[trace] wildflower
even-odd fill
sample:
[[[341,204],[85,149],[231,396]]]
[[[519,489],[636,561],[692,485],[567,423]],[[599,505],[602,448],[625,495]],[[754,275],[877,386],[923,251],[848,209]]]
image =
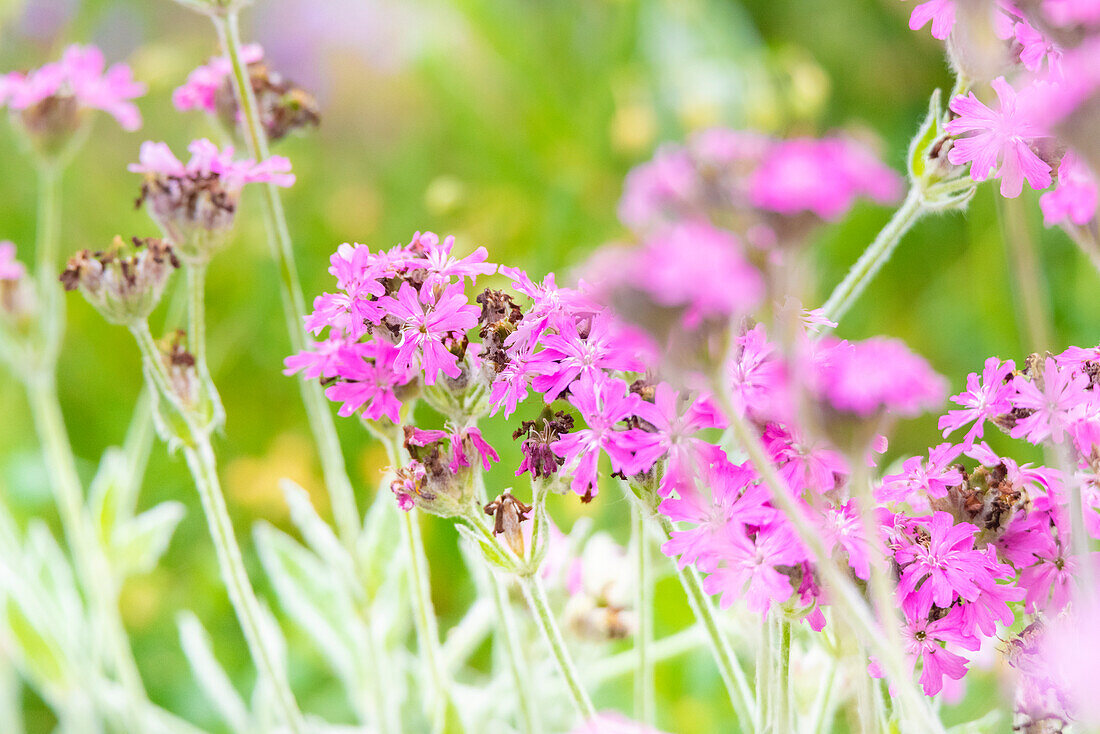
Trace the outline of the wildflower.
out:
[[[597,468],[601,450],[607,454],[614,472],[631,472],[634,465],[633,451],[638,445],[638,429],[616,430],[615,425],[636,413],[640,398],[629,391],[624,380],[604,377],[595,378],[585,372],[571,388],[570,402],[579,410],[588,427],[568,433],[551,444],[551,449],[565,460],[565,465],[573,475],[571,487],[579,495],[589,498],[598,492]]]
[[[1051,167],[1032,150],[1031,142],[1043,136],[1039,127],[1026,113],[1015,90],[1002,76],[991,83],[1000,103],[999,110],[993,110],[980,101],[972,92],[966,97],[956,97],[950,104],[951,110],[959,116],[947,124],[944,130],[953,135],[974,134],[957,138],[949,154],[949,161],[956,166],[971,163],[971,177],[976,181],[984,181],[996,173],[1001,179],[1001,194],[1009,199],[1019,196],[1025,179],[1033,189],[1041,190],[1051,186]]]
[[[929,449],[927,461],[918,456],[907,459],[903,464],[902,473],[884,476],[882,487],[875,491],[875,497],[881,501],[899,500],[904,501],[922,492],[929,497],[936,498],[947,496],[948,488],[960,484],[963,478],[959,468],[951,464],[958,458],[961,448],[948,442]]]
[[[758,483],[755,471],[747,464],[733,464],[716,448],[711,453],[710,461],[701,463],[694,476],[698,480],[681,486],[676,496],[665,499],[659,506],[659,512],[674,521],[688,523],[695,526],[672,531],[670,540],[662,546],[662,552],[671,557],[677,557],[681,568],[693,563],[704,570],[713,570],[721,556],[720,537],[730,525],[765,525],[775,520],[779,513],[768,504],[768,490]]]
[[[185,261],[205,263],[224,242],[233,224],[242,188],[247,183],[269,183],[280,186],[291,186],[295,180],[286,157],[274,156],[260,163],[250,160],[233,160],[234,149],[230,146],[221,151],[208,139],[193,141],[188,148],[192,155],[187,165],[180,162],[165,143],[146,142],[142,144],[138,163],[129,165],[130,172],[143,173],[145,178],[138,204],[147,203],[151,214],[178,253]]]
[[[253,92],[256,98],[261,122],[270,141],[278,140],[299,129],[320,124],[320,116],[315,99],[308,93],[269,68],[265,63],[262,46],[254,44],[242,48],[242,61],[246,64]],[[185,83],[173,92],[173,104],[181,111],[200,109],[219,118],[224,126],[231,130],[235,129],[241,118],[232,84],[232,65],[227,57],[213,57],[208,63],[193,70]]]
[[[529,368],[536,373],[532,385],[535,390],[543,394],[547,403],[552,402],[577,379],[582,376],[597,377],[601,370],[636,370],[640,367],[634,354],[623,345],[614,332],[610,316],[602,314],[590,319],[586,328],[571,318],[563,318],[558,321],[558,334],[544,334],[540,340],[543,347],[530,361]],[[581,327],[585,332],[582,338]]]
[[[880,203],[893,202],[900,196],[902,185],[900,177],[890,169],[881,164],[870,151],[852,141],[842,138],[828,138],[823,140],[799,139],[782,141],[771,149],[754,173],[749,184],[751,200],[755,206],[789,216],[809,212],[827,221],[835,221],[847,212],[858,197],[866,196]]]
[[[922,663],[920,682],[926,694],[931,696],[942,691],[944,677],[958,681],[966,675],[967,663],[965,658],[949,650],[947,644],[969,650],[976,650],[979,646],[978,640],[964,631],[961,610],[955,609],[943,617],[930,622],[925,615],[915,619],[909,618],[902,630],[902,635],[906,642],[906,652],[911,656],[914,666],[918,661]]]
[[[399,370],[417,369],[423,372],[425,385],[434,384],[440,372],[456,379],[461,373],[456,356],[443,345],[444,338],[455,332],[465,332],[477,323],[479,309],[467,303],[461,284],[450,286],[432,303],[422,303],[415,290],[409,283],[403,282],[395,297],[387,296],[379,299],[379,305],[400,324],[401,341],[395,364]]]
[[[847,463],[841,454],[828,446],[817,442],[809,442],[793,429],[789,431],[775,423],[767,423],[764,428],[762,438],[764,445],[786,483],[798,495],[811,488],[819,494],[830,491],[838,485],[838,477],[842,479],[850,472]]]
[[[839,547],[846,552],[849,565],[860,579],[868,580],[870,576],[870,558],[869,545],[863,531],[862,522],[854,501],[850,500],[838,507],[825,509],[819,524],[822,539],[828,547],[834,548]]]
[[[1061,369],[1055,359],[1047,359],[1044,364],[1041,380],[1030,380],[1021,375],[1014,378],[1013,383],[1016,393],[1013,403],[1015,408],[1032,411],[1016,422],[1010,433],[1013,438],[1025,438],[1032,443],[1038,444],[1048,438],[1058,445],[1062,442],[1067,428],[1072,421],[1071,412],[1093,399],[1092,393],[1086,391],[1090,381],[1087,376],[1069,369]]]
[[[704,398],[689,401],[666,383],[662,382],[653,390],[653,402],[642,401],[638,406],[638,417],[649,424],[646,429],[652,427],[653,433],[648,433],[648,443],[637,450],[636,457],[639,469],[647,469],[660,458],[667,457],[660,493],[667,497],[673,488],[690,481],[694,468],[705,458],[711,445],[695,436],[700,430],[720,427],[722,423],[715,408]]]
[[[721,594],[720,607],[727,608],[736,600],[744,597],[750,610],[766,615],[772,604],[781,604],[789,598],[793,591],[790,578],[779,571],[777,567],[794,565],[806,559],[805,550],[788,524],[780,521],[762,527],[750,536],[739,523],[728,525],[718,544],[722,565],[704,579],[704,589],[710,594]]]
[[[951,398],[952,402],[965,407],[963,410],[953,410],[939,419],[938,427],[945,437],[968,423],[975,422],[964,438],[963,448],[968,449],[974,445],[975,440],[983,437],[985,420],[1010,412],[1015,391],[1008,377],[1015,371],[1015,363],[1010,360],[1003,363],[994,356],[986,360],[980,380],[976,373],[968,374],[966,391]]]
[[[957,9],[956,4],[957,0],[929,0],[914,7],[910,19],[909,26],[911,30],[919,30],[930,22],[932,23],[931,33],[934,38],[941,40],[946,40],[955,26]]]
[[[657,151],[652,160],[636,167],[629,172],[624,183],[624,189],[618,210],[620,220],[629,227],[642,231],[679,218],[691,209],[693,201],[698,199],[699,184],[694,164],[686,151],[677,146],[664,146]]]
[[[159,301],[172,270],[179,267],[179,262],[170,245],[161,240],[153,238],[132,238],[132,246],[128,246],[120,237],[116,237],[112,246],[108,250],[93,252],[84,249],[70,259],[60,279],[66,290],[80,289],[89,302],[111,323],[129,325],[147,318]]]
[[[574,422],[572,417],[560,411],[552,413],[547,409],[537,421],[523,421],[513,434],[514,441],[522,438],[521,449],[523,459],[515,474],[519,476],[528,471],[535,477],[548,477],[557,472],[558,468],[564,463],[564,459],[556,455],[552,447],[553,443],[573,429]]]
[[[768,341],[764,325],[757,324],[736,338],[736,347],[727,367],[727,377],[731,399],[735,409],[759,419],[774,418],[787,415],[789,411],[786,368],[784,363],[777,355],[775,345]]]
[[[26,74],[12,73],[5,76],[0,84],[0,105],[5,104],[18,114],[18,119],[39,151],[51,157],[60,153],[82,125],[87,110],[95,109],[107,112],[128,132],[141,128],[141,114],[131,100],[145,94],[145,86],[133,80],[131,70],[125,64],[116,64],[106,69],[102,52],[97,47],[73,45],[66,49],[60,61],[47,64]]]
[[[400,420],[400,412],[402,405],[397,393],[400,388],[410,383],[415,377],[407,371],[399,369],[396,364],[398,349],[379,338],[368,342],[352,344],[336,353],[331,366],[325,376],[338,378],[336,382],[327,387],[325,393],[328,399],[342,404],[338,412],[342,416],[350,416],[362,409],[362,417],[368,420],[378,420],[385,417],[397,424]],[[291,374],[302,363],[301,359],[291,362],[292,358],[287,360],[287,373]]]
[[[924,359],[913,353],[901,341],[882,338],[875,338],[857,342],[843,342],[832,337],[827,337],[820,342],[820,350],[815,358],[815,380],[818,391],[835,409],[866,417],[881,411],[906,416],[914,416],[939,404],[943,400],[944,379],[936,374]]]
[[[1040,201],[1045,223],[1049,226],[1066,222],[1082,226],[1093,220],[1097,212],[1098,196],[1098,182],[1096,177],[1075,152],[1070,149],[1063,158],[1059,168],[1056,190],[1043,194]]]
[[[476,248],[474,252],[460,260],[451,255],[454,243],[454,236],[448,236],[440,243],[437,235],[431,232],[416,232],[407,248],[408,252],[418,254],[420,257],[405,260],[403,264],[409,271],[424,270],[423,287],[428,289],[449,286],[453,277],[457,277],[460,281],[467,276],[473,283],[479,275],[488,275],[496,272],[498,266],[487,262],[487,250],[483,247]]]
[[[567,571],[566,590],[570,594],[563,613],[564,622],[573,633],[583,638],[599,642],[627,638],[635,632],[637,623],[633,608],[634,584],[628,551],[605,533],[597,533],[587,540],[579,557],[574,558]]]
[[[927,546],[916,542],[902,547],[895,552],[895,557],[903,569],[898,585],[898,591],[902,598],[902,608],[910,618],[926,616],[934,604],[941,608],[949,608],[957,596],[973,602],[983,589],[995,584],[993,572],[997,568],[983,552],[974,550],[974,537],[979,529],[969,523],[956,523],[948,512],[934,512],[928,527],[929,538]]]
[[[515,498],[510,492],[506,492],[484,506],[484,512],[494,519],[493,534],[497,535],[504,534],[506,542],[515,554],[521,558],[524,556],[525,544],[521,524],[533,510],[531,506],[524,503]]]

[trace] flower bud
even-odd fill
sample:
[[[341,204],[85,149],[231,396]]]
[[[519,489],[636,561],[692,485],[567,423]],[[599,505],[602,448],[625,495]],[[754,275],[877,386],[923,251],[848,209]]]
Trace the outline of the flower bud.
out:
[[[159,302],[170,274],[180,264],[170,245],[157,238],[131,238],[132,246],[126,244],[121,237],[116,237],[111,247],[104,251],[91,252],[85,249],[72,257],[59,278],[67,291],[79,289],[90,303],[111,323],[129,325],[146,319]]]

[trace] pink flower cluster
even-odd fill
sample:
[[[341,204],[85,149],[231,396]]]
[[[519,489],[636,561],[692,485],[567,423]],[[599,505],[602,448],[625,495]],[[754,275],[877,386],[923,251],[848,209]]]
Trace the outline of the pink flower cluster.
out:
[[[951,100],[950,108],[955,117],[946,124],[946,132],[956,137],[947,157],[954,165],[968,165],[975,182],[999,177],[1002,196],[1019,197],[1025,182],[1036,191],[1056,187],[1042,196],[1041,205],[1047,225],[1086,225],[1096,218],[1098,195],[1096,141],[1100,135],[1100,123],[1091,104],[1100,93],[1100,6],[1090,0],[1051,0],[1027,4],[998,0],[990,5],[991,25],[1004,46],[1001,50],[1009,70],[989,83],[996,97],[995,105],[981,92],[970,91]],[[958,0],[933,0],[914,6],[910,27],[917,29],[931,22],[934,37],[948,40],[958,21]]]
[[[818,140],[806,138],[779,140],[747,132],[713,128],[694,135],[685,146],[664,145],[650,162],[637,167],[628,175],[619,210],[621,220],[637,232],[649,232],[673,221],[738,221],[736,233],[751,245],[768,248],[797,238],[806,223],[797,220],[807,215],[832,222],[844,216],[858,198],[866,197],[880,203],[891,203],[901,195],[901,177],[879,162],[871,150],[849,138],[837,136]]]
[[[0,105],[19,111],[31,109],[51,97],[72,97],[80,108],[101,110],[113,116],[124,129],[132,131],[141,127],[142,119],[139,111],[131,100],[145,94],[145,85],[134,80],[130,68],[124,64],[114,64],[107,69],[102,52],[97,47],[73,45],[66,49],[60,61],[50,63],[26,73],[13,72],[0,77]]]
[[[0,280],[16,281],[22,278],[25,273],[25,268],[22,263],[16,259],[16,249],[14,244],[9,241],[0,241]]]

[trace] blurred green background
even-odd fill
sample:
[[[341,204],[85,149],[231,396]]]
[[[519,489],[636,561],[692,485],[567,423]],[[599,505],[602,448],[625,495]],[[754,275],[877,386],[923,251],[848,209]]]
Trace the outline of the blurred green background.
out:
[[[710,125],[759,128],[779,135],[818,134],[841,128],[878,135],[885,160],[899,171],[932,89],[952,84],[939,43],[906,27],[910,4],[885,0],[259,0],[245,15],[246,36],[264,44],[273,67],[317,94],[324,115],[321,129],[280,144],[277,152],[291,157],[299,182],[285,197],[307,298],[332,287],[326,261],[339,242],[356,241],[387,248],[423,228],[456,235],[464,250],[483,243],[494,260],[520,266],[534,274],[566,271],[602,243],[626,235],[614,216],[624,174],[660,143]],[[190,71],[217,50],[210,22],[166,0],[0,0],[0,70],[29,68],[53,59],[70,42],[94,42],[114,61],[127,59],[150,92],[140,103],[146,127],[129,135],[103,116],[64,180],[64,251],[103,246],[116,234],[153,235],[155,226],[133,206],[140,178],[125,171],[144,139],[164,140],[180,151],[192,137],[215,134],[201,114],[175,112],[169,97]],[[234,245],[214,261],[208,286],[210,351],[229,420],[217,448],[227,495],[255,582],[263,593],[264,575],[249,550],[251,524],[261,517],[286,527],[286,511],[275,481],[288,475],[306,486],[325,510],[317,462],[294,381],[279,374],[287,349],[275,274],[255,210],[246,194]],[[1019,358],[1031,350],[1017,325],[1019,305],[992,189],[982,189],[967,216],[950,215],[921,222],[840,328],[842,336],[894,335],[904,339],[949,378],[954,392],[988,354]],[[159,569],[126,585],[124,614],[152,699],[200,724],[214,726],[179,650],[174,611],[190,607],[211,630],[219,656],[243,686],[251,686],[250,664],[218,574],[198,503],[184,466],[157,446],[145,483],[142,506],[172,497],[191,508]],[[61,402],[86,481],[105,446],[122,441],[140,383],[138,355],[126,330],[107,325],[81,298],[68,298],[69,331],[60,370]],[[1052,349],[1097,342],[1097,273],[1060,233],[1043,231],[1032,196],[1020,205],[1041,255],[1041,273],[1054,325]],[[23,393],[7,374],[0,376],[0,486],[23,517],[55,516]],[[711,665],[701,653],[658,667],[661,724],[677,734],[727,731],[730,719]],[[10,131],[0,131],[0,237],[29,250],[34,238],[35,176]],[[889,217],[889,210],[860,205],[844,223],[823,230],[813,248],[814,280],[821,300]],[[339,424],[362,505],[372,493],[385,457],[352,419]],[[339,719],[345,706],[318,661],[306,655],[292,667],[304,708]],[[453,534],[444,522],[425,521],[435,578],[462,578]],[[889,457],[922,450],[937,440],[933,417],[899,427]],[[444,629],[461,615],[473,593],[464,583],[438,583],[433,591]],[[661,583],[658,635],[683,627],[688,616],[674,581]],[[609,491],[586,509],[625,542],[627,507]],[[30,731],[47,731],[53,719],[28,692]],[[992,704],[979,692],[948,718],[983,712]],[[629,680],[599,703],[629,710]],[[508,463],[515,450],[503,425],[491,436]],[[563,523],[583,511],[574,497],[555,503]],[[503,470],[493,476],[502,488],[510,480]]]

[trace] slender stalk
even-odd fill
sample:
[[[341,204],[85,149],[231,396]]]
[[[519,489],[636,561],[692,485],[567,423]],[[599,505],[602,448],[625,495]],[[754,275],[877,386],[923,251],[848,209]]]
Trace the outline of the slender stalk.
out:
[[[453,704],[450,678],[442,666],[438,627],[431,596],[428,564],[418,523],[412,512],[403,512],[402,528],[407,550],[410,556],[410,575],[414,620],[416,627],[420,653],[434,689],[434,696],[426,697],[425,702],[433,713],[435,728],[439,728]]]
[[[922,194],[918,187],[913,187],[900,207],[895,213],[890,221],[856,262],[844,279],[834,290],[822,308],[826,316],[834,322],[839,322],[884,264],[888,262],[901,239],[924,212]]]
[[[206,365],[205,306],[205,280],[208,265],[204,264],[188,264],[186,269],[188,300],[188,344],[198,365]]]
[[[834,717],[837,700],[837,682],[839,666],[837,659],[832,657],[823,683],[819,689],[811,710],[809,726],[804,730],[809,734],[823,734],[827,731]]]
[[[775,698],[772,708],[772,713],[775,724],[772,730],[779,734],[793,731],[793,721],[790,691],[791,684],[790,677],[790,661],[792,637],[792,626],[789,620],[783,618],[777,620],[779,643],[775,661],[775,671],[773,678],[774,694]]]
[[[1095,224],[1080,226],[1068,223],[1063,228],[1080,249],[1088,258],[1095,269],[1100,273],[1100,244],[1097,240]]]
[[[654,727],[656,720],[655,701],[655,677],[654,662],[650,653],[653,642],[653,583],[650,572],[650,555],[644,515],[639,504],[635,503],[632,519],[632,532],[636,557],[636,587],[635,610],[638,622],[638,628],[634,637],[634,644],[637,661],[634,679],[634,707],[637,720]]]
[[[332,414],[318,381],[301,378],[299,382],[307,417],[318,448],[324,476],[337,529],[342,541],[352,550],[360,530],[360,518]],[[301,320],[307,311],[295,264],[292,244],[278,189],[269,183],[259,186],[270,248],[280,273],[280,290],[286,324],[292,352],[300,352],[307,346]],[[248,72],[242,58],[239,18],[237,10],[231,10],[225,16],[211,15],[221,44],[232,65],[234,88],[242,116],[245,138],[251,154],[256,160],[266,160],[269,156],[268,144]]]
[[[196,426],[189,413],[171,387],[170,380],[146,322],[142,321],[131,326],[143,358],[146,373],[163,397],[170,402],[182,418],[185,435],[181,436],[186,460],[198,490],[216,553],[221,574],[253,660],[260,674],[270,685],[278,708],[291,734],[305,734],[305,724],[277,655],[268,645],[258,601],[247,574],[217,473],[215,456],[207,433]]]
[[[271,687],[278,708],[290,732],[294,734],[305,734],[305,725],[286,678],[286,673],[275,654],[266,642],[259,604],[247,575],[217,474],[215,457],[208,437],[202,432],[192,431],[193,445],[184,447],[184,454],[200,495],[223,578],[254,662]]]
[[[580,681],[579,675],[559,629],[555,621],[540,580],[537,575],[519,577],[522,590],[545,640],[551,650],[560,672],[565,680],[575,708],[582,718],[587,721],[595,717],[596,713],[590,698]]]
[[[746,676],[733,651],[726,636],[719,626],[709,597],[705,592],[697,569],[690,565],[682,569],[679,564],[674,564],[681,584],[685,591],[689,605],[696,619],[701,623],[706,632],[708,646],[717,665],[742,731],[758,731],[760,722],[754,701],[754,697],[748,684]],[[674,529],[670,519],[656,512],[653,517],[657,523],[665,540],[669,540]]]
[[[38,295],[41,301],[42,351],[40,369],[44,372],[54,372],[65,324],[64,300],[57,279],[60,267],[58,262],[61,230],[61,168],[55,165],[40,163],[38,167],[39,186],[37,200],[36,245],[36,274],[38,282]]]
[[[490,569],[489,575],[493,590],[493,595],[502,634],[497,634],[495,639],[501,642],[515,686],[515,697],[518,702],[521,721],[521,730],[527,734],[538,734],[541,730],[534,708],[535,696],[528,683],[529,676],[525,672],[528,666],[524,658],[518,627],[507,596],[507,591],[502,580]]]
[[[1023,337],[1029,351],[1041,352],[1053,346],[1051,321],[1047,307],[1048,300],[1042,280],[1039,259],[1021,202],[998,197],[1003,239],[1012,263],[1015,280],[1020,292],[1020,302],[1023,312],[1024,332]]]
[[[671,659],[695,650],[704,644],[705,631],[699,626],[692,626],[678,632],[654,641],[649,650],[651,660],[657,662]],[[598,685],[613,678],[633,673],[636,668],[636,654],[632,649],[596,661],[586,668],[585,673],[586,679]]]
[[[784,513],[813,557],[818,571],[830,590],[830,602],[856,626],[862,631],[866,642],[874,651],[883,669],[919,723],[922,732],[944,733],[943,725],[930,709],[926,700],[916,688],[900,647],[894,647],[883,633],[868,606],[851,581],[834,563],[821,538],[802,508],[794,499],[769,458],[759,438],[743,417],[730,403],[727,391],[719,379],[714,386],[713,392],[731,428],[735,439],[748,456],[758,474],[770,491],[773,503]]]
[[[773,644],[775,620],[773,615],[769,615],[765,620],[756,652],[755,679],[755,685],[757,693],[757,704],[761,726],[761,730],[767,734],[779,734],[774,729],[772,708],[774,704],[774,694],[772,677],[774,673],[773,666]]]

